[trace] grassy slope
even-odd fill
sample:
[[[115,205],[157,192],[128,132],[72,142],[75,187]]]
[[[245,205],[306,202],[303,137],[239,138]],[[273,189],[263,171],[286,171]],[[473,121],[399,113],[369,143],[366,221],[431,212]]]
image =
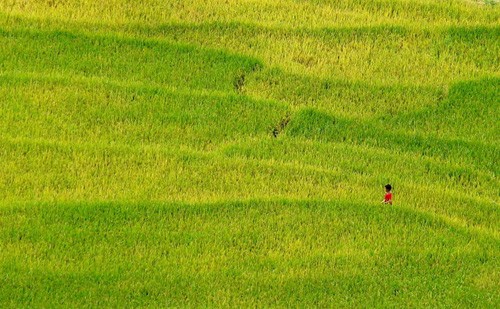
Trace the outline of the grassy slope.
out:
[[[279,200],[274,202],[257,201],[208,204],[61,204],[49,203],[3,208],[1,237],[6,250],[1,267],[4,287],[0,292],[4,305],[73,306],[96,306],[125,304],[137,306],[157,305],[207,306],[273,305],[360,306],[372,305],[383,306],[456,306],[493,305],[498,299],[495,289],[498,272],[494,261],[498,243],[486,235],[451,226],[443,220],[403,207],[392,208],[354,203]]]
[[[0,20],[0,158],[0,250],[0,305],[124,305],[327,305],[494,306],[500,303],[498,261],[500,239],[498,117],[500,75],[499,8],[455,1],[279,1],[185,1],[174,3],[153,0],[139,7],[132,1],[83,1],[78,5],[63,1],[2,2]],[[375,206],[385,182],[396,184],[395,209]]]

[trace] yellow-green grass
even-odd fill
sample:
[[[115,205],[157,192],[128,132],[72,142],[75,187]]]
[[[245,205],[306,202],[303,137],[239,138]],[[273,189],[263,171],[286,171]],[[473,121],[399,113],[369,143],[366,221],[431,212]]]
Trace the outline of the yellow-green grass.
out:
[[[37,1],[9,0],[0,3],[0,307],[128,307],[132,306],[229,307],[309,306],[360,307],[500,307],[500,217],[499,148],[500,66],[500,6],[491,1],[376,0],[308,1],[199,1]],[[394,184],[395,205],[380,205],[384,183]]]
[[[86,37],[90,36],[89,41],[95,40],[95,36],[104,36],[113,41],[117,37],[136,37],[149,38],[156,42],[183,42],[216,49],[220,49],[252,57],[257,57],[270,66],[271,72],[278,67],[288,73],[303,75],[297,78],[313,77],[325,79],[356,82],[360,81],[375,85],[390,85],[399,84],[413,86],[428,85],[444,87],[449,83],[466,79],[488,77],[494,75],[498,76],[500,47],[498,39],[500,31],[497,26],[491,25],[414,26],[387,24],[369,27],[365,25],[339,26],[316,28],[270,27],[252,23],[226,22],[219,21],[195,23],[173,22],[152,25],[130,24],[119,26],[103,25],[97,22],[80,24],[68,21],[54,21],[14,17],[3,17],[3,23],[6,29],[39,29],[52,32],[54,28],[64,32],[69,29]],[[252,94],[260,95],[262,85],[255,83]],[[289,77],[282,81],[288,83]],[[44,38],[45,31],[39,37]]]
[[[422,0],[375,0],[371,1],[355,0],[284,0],[279,2],[270,0],[212,0],[202,1],[196,0],[174,1],[151,0],[145,1],[143,5],[139,5],[133,0],[118,0],[102,1],[84,0],[76,2],[60,0],[44,1],[3,0],[0,7],[3,12],[18,16],[87,22],[104,22],[110,25],[139,24],[152,25],[170,22],[195,23],[219,21],[253,23],[270,26],[315,27],[366,25],[370,26],[390,24],[419,26],[424,25],[475,25],[479,24],[494,25],[498,22],[498,11],[494,9],[496,1],[468,1],[454,0],[444,1]],[[493,5],[480,5],[488,3]]]
[[[206,204],[106,203],[94,204],[82,203],[44,204],[4,207],[1,211],[2,262],[1,295],[4,306],[66,307],[149,306],[226,306],[311,306],[362,307],[366,306],[457,307],[495,307],[498,303],[498,240],[465,228],[457,228],[434,216],[403,207],[388,207],[354,203],[309,201],[255,201]]]
[[[49,78],[30,75],[3,75],[0,80],[2,86],[0,93],[6,100],[2,105],[0,131],[3,137],[34,139],[41,139],[64,142],[75,145],[79,143],[91,141],[96,144],[156,145],[175,147],[187,147],[199,149],[213,148],[222,143],[250,137],[268,136],[272,127],[289,112],[287,107],[274,102],[259,101],[230,93],[219,93],[211,91],[181,90],[172,87],[150,86],[98,78],[94,79],[82,78],[73,79]]]

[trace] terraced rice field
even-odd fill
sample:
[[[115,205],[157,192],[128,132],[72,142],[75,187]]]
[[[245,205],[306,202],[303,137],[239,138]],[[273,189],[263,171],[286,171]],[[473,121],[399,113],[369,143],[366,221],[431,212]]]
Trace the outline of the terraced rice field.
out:
[[[500,307],[500,122],[500,5],[493,1],[363,0],[242,0],[130,1],[0,0],[0,307],[357,307],[470,307],[489,308]],[[381,205],[386,182],[394,185],[394,205]]]

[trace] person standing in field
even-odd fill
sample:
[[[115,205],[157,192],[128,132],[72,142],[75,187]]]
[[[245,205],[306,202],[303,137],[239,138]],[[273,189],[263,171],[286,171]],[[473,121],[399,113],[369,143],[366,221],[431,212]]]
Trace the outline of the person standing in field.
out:
[[[388,185],[385,185],[385,189],[386,193],[383,201],[381,203],[388,204],[392,205],[392,194],[391,189],[392,191],[392,186],[390,184],[386,184]]]

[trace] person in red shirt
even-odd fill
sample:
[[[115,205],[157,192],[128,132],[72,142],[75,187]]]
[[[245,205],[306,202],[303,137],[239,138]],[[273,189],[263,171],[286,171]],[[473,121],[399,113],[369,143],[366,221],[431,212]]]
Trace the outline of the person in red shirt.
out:
[[[385,189],[386,193],[383,201],[381,203],[388,204],[392,205],[392,194],[391,189],[392,191],[392,186],[390,184],[386,184],[388,185],[385,185]]]

